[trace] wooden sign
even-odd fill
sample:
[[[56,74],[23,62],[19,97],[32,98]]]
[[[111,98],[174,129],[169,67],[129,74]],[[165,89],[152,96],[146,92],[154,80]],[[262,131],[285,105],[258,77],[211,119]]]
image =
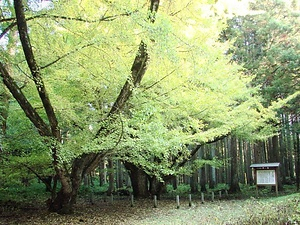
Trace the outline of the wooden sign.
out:
[[[276,171],[274,170],[259,170],[259,169],[255,172],[257,172],[257,185],[276,185]]]
[[[266,186],[270,185],[271,186],[275,186],[276,192],[277,197],[278,195],[278,168],[280,164],[281,163],[276,162],[274,163],[267,163],[253,164],[249,166],[254,169],[254,173],[256,182],[256,187],[257,195],[258,197],[258,186]]]

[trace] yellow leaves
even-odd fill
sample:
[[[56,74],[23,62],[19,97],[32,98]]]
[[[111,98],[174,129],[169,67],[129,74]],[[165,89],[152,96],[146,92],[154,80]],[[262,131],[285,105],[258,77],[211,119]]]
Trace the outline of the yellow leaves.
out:
[[[273,110],[277,110],[280,109],[289,103],[289,101],[293,100],[294,99],[300,95],[300,91],[296,91],[296,92],[290,95],[284,99],[277,99],[277,101],[273,101],[271,104],[271,107],[269,107]]]

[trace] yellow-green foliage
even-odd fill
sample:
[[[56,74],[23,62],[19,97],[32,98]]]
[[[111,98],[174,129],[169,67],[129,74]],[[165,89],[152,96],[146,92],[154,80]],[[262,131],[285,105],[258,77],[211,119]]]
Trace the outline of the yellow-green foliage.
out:
[[[157,176],[178,173],[173,166],[188,158],[190,153],[188,146],[192,144],[202,144],[231,133],[248,139],[266,137],[273,133],[267,122],[275,117],[272,110],[263,107],[255,89],[249,86],[250,78],[242,75],[238,66],[229,62],[229,57],[224,54],[227,46],[216,41],[223,25],[221,18],[208,16],[213,14],[213,8],[205,1],[162,1],[154,24],[148,22],[148,5],[138,1],[110,1],[72,0],[70,1],[55,1],[52,7],[33,11],[27,10],[26,15],[28,19],[29,33],[33,50],[57,117],[63,140],[58,153],[59,161],[63,163],[71,163],[73,159],[85,153],[98,152],[108,153],[136,163],[148,173]],[[11,73],[32,105],[42,117],[46,117],[42,105],[20,49],[19,41],[13,34],[14,28],[8,35],[10,45],[1,55],[5,63],[9,64]],[[150,59],[147,65],[147,71],[139,87],[132,90],[133,94],[126,106],[113,122],[104,121],[126,80],[130,81],[131,67],[141,40],[146,44]],[[96,136],[100,127],[105,127],[110,131]],[[257,133],[259,127],[264,127],[263,134]],[[23,112],[19,109],[15,114]],[[32,127],[32,133],[37,131]]]

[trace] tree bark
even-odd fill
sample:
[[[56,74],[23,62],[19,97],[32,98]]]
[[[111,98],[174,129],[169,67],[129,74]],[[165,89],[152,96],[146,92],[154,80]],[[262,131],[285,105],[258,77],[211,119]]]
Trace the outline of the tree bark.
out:
[[[148,176],[144,171],[133,164],[128,162],[124,162],[124,165],[128,172],[130,177],[133,191],[133,195],[137,198],[147,198],[150,196],[150,192],[148,186]]]
[[[42,136],[46,136],[51,137],[51,133],[49,128],[47,125],[27,99],[20,88],[18,86],[14,79],[11,77],[6,66],[6,65],[1,62],[0,63],[0,76],[2,77],[3,81],[3,82],[13,96],[17,101],[20,106],[24,112],[26,116],[27,116],[37,129],[40,135]]]
[[[270,162],[279,162],[281,161],[279,157],[279,137],[276,135],[272,137],[270,141],[271,142],[270,157]],[[281,191],[283,190],[282,178],[281,180],[280,175],[280,169],[278,169],[277,174],[278,178],[277,183],[278,181],[278,190]]]
[[[115,184],[114,180],[115,182],[114,169],[114,163],[112,159],[108,159],[108,167],[107,165],[108,170],[109,184],[108,190],[107,191],[107,195],[112,195],[114,191],[115,187],[114,184]]]
[[[14,0],[14,5],[16,16],[19,35],[25,57],[36,87],[38,93],[46,113],[53,137],[55,137],[59,142],[61,139],[60,130],[58,126],[58,122],[53,108],[44,84],[41,74],[40,68],[37,63],[33,52],[28,31],[28,29],[24,11],[25,9],[22,0]]]
[[[216,168],[213,166],[209,166],[210,173],[209,174],[209,188],[212,189],[215,187],[216,183]],[[210,146],[209,152],[210,150],[210,159],[212,160],[215,156],[215,146],[216,145],[212,144]]]
[[[251,162],[251,155],[252,157],[251,150],[251,144],[249,143],[245,143],[245,155],[244,153],[245,160],[244,158],[245,164],[245,168],[246,174],[247,184],[252,185],[254,184],[254,179],[252,173],[252,169],[250,168]]]
[[[120,160],[117,160],[116,166],[117,164],[116,175],[116,185],[118,189],[121,188],[123,188],[125,183],[123,171],[123,166]]]
[[[104,158],[100,161],[99,166],[99,185],[102,186],[105,184],[106,184],[106,173],[107,175],[106,170],[105,160]]]
[[[299,132],[295,132],[295,139],[296,139],[295,143],[296,147],[295,145],[296,153],[296,181],[297,191],[299,191],[300,187],[300,134]]]
[[[5,89],[3,84],[1,82],[0,85],[0,90],[1,88],[0,95],[0,129],[0,136],[6,134],[6,121],[8,116],[8,112],[9,104],[8,105],[9,96],[6,89]],[[0,141],[0,145],[1,147],[1,143]]]
[[[239,184],[238,171],[237,152],[237,142],[235,137],[231,137],[231,144],[230,148],[231,154],[231,177],[229,187],[229,193],[239,193],[241,192]]]
[[[199,176],[198,167],[194,172],[193,170],[192,176],[190,178],[190,183],[191,193],[197,193],[198,191],[198,179],[199,181],[198,176],[199,178],[198,174]],[[195,154],[192,158],[193,162],[195,160],[197,160],[197,154]]]
[[[205,192],[207,191],[206,184],[206,175],[205,166],[204,166],[199,169],[200,173],[200,190],[201,192]],[[204,159],[204,151],[205,149],[204,148],[206,147],[202,146],[199,152],[199,159]]]

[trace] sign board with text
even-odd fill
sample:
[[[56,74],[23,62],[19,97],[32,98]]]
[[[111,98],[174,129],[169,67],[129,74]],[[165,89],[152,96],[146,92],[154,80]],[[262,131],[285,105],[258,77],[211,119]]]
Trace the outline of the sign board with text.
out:
[[[255,172],[257,172],[257,185],[276,185],[276,174],[275,170],[259,170],[259,169]]]
[[[275,186],[276,192],[277,197],[278,195],[278,169],[280,165],[280,163],[279,162],[276,162],[272,163],[262,163],[254,164],[250,165],[250,168],[254,169],[254,174],[256,182],[256,183],[257,197],[258,195],[258,186]]]

